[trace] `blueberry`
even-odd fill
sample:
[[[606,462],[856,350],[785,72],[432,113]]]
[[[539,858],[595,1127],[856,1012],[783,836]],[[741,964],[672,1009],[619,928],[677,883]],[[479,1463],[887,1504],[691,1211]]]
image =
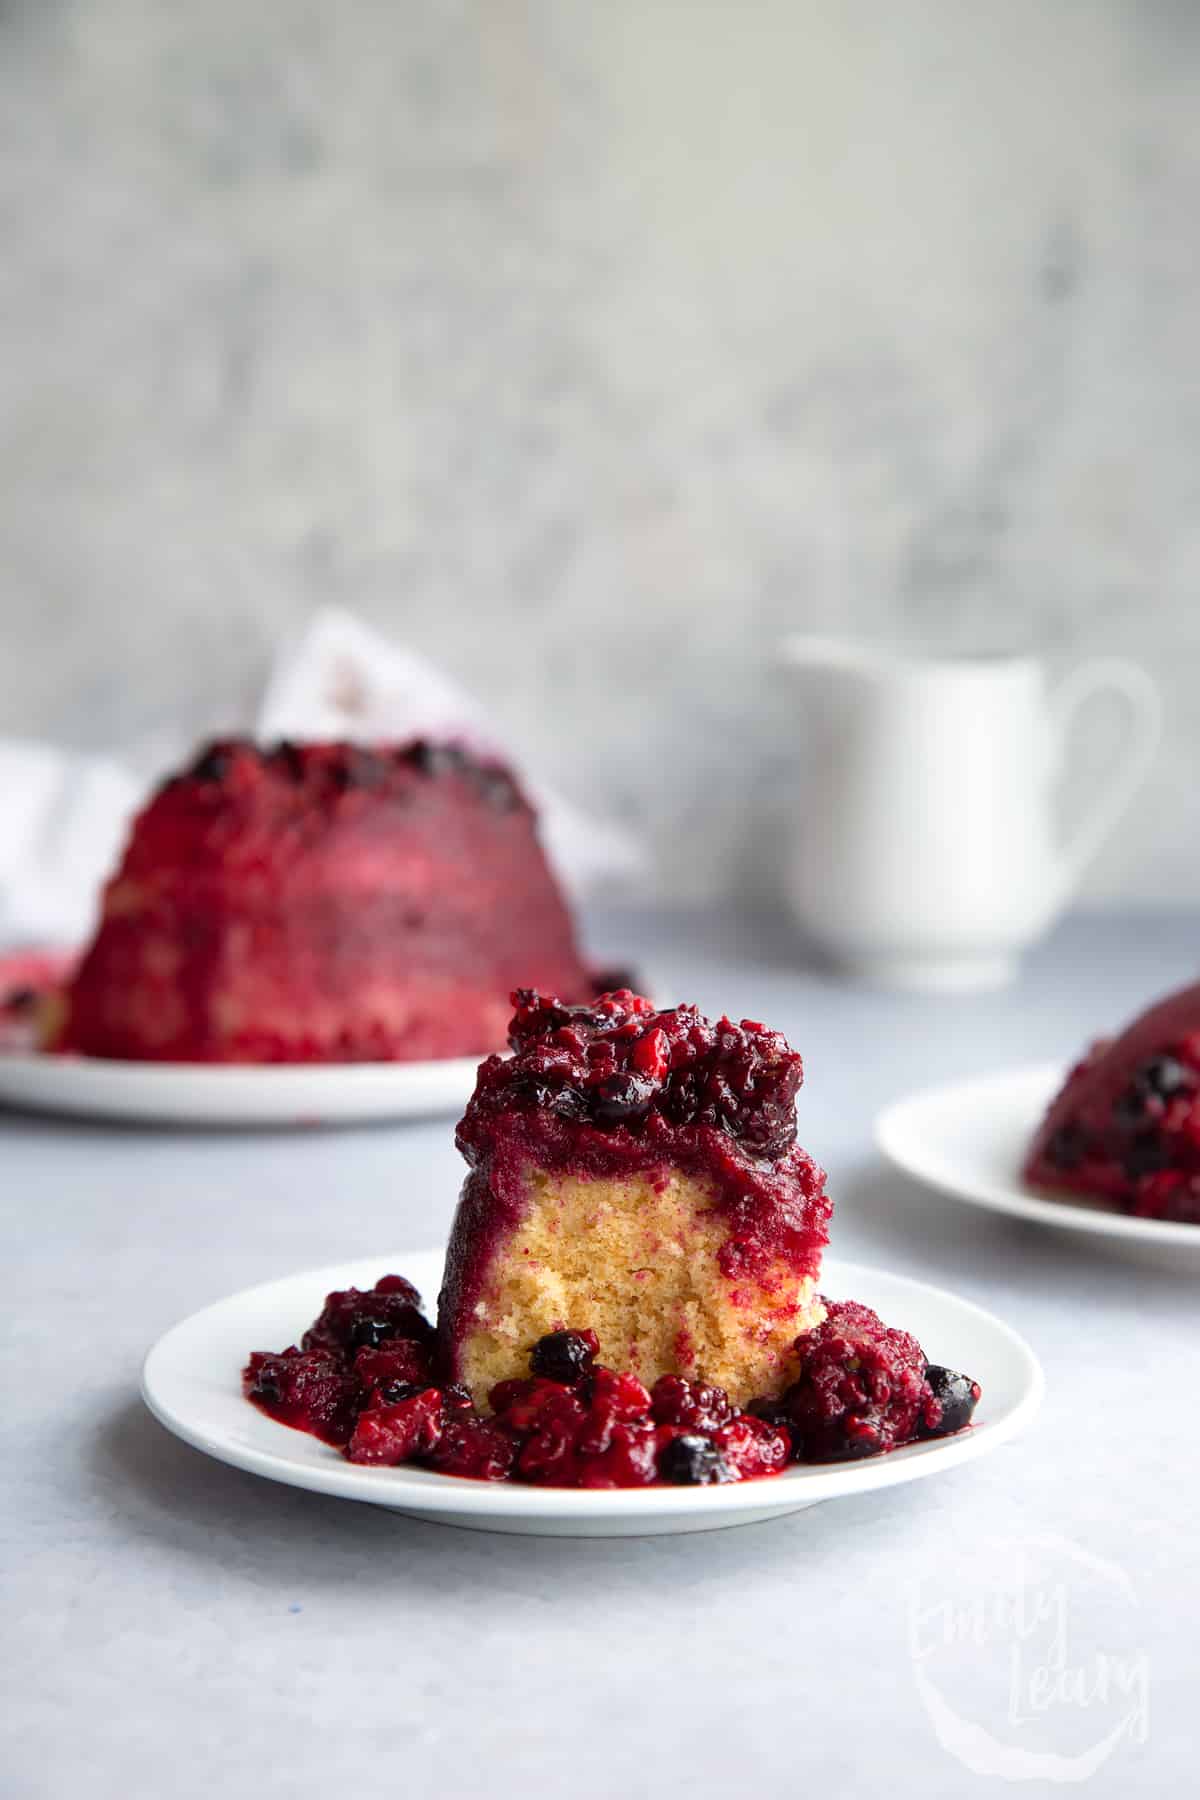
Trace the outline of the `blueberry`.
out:
[[[961,1429],[969,1423],[980,1395],[979,1385],[968,1376],[940,1365],[926,1365],[925,1378],[941,1409],[941,1419],[936,1428],[923,1432],[923,1435],[934,1436],[948,1435]]]
[[[664,1447],[659,1457],[659,1474],[665,1481],[679,1485],[709,1485],[727,1482],[731,1479],[729,1467],[713,1442],[709,1438],[699,1435],[685,1434],[674,1438]]]
[[[654,1084],[630,1072],[619,1072],[600,1081],[592,1092],[592,1113],[599,1123],[622,1123],[642,1118],[648,1112]]]
[[[1168,1098],[1188,1084],[1188,1073],[1183,1064],[1170,1054],[1162,1054],[1150,1058],[1139,1069],[1137,1079],[1140,1085],[1163,1098]]]
[[[534,1376],[572,1386],[590,1372],[594,1361],[596,1345],[594,1337],[567,1330],[560,1330],[543,1336],[535,1345],[530,1356],[531,1371]]]
[[[350,1343],[352,1348],[377,1348],[398,1334],[395,1321],[368,1315],[355,1320],[350,1335]]]

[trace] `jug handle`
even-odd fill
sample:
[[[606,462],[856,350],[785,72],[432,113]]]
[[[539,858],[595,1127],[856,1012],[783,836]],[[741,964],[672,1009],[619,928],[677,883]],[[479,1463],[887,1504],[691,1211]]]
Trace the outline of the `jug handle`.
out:
[[[1126,713],[1125,742],[1114,766],[1060,852],[1064,894],[1074,884],[1119,819],[1148,773],[1162,734],[1162,705],[1156,684],[1140,666],[1119,658],[1096,658],[1080,665],[1065,676],[1051,698],[1051,720],[1059,766],[1064,762],[1069,741],[1080,711],[1093,699],[1106,695],[1120,700]]]

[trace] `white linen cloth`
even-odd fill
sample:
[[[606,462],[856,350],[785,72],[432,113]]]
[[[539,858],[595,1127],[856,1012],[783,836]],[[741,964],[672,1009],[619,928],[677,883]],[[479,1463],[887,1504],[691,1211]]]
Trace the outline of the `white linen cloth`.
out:
[[[94,922],[99,887],[113,866],[148,783],[117,755],[91,756],[36,742],[0,739],[0,944],[76,945]],[[330,609],[315,615],[297,642],[276,657],[251,732],[268,744],[278,738],[346,738],[368,742],[422,735],[445,737],[513,760],[481,704],[420,654],[393,643],[345,611]],[[631,834],[575,808],[525,770],[518,770],[540,814],[542,840],[559,876],[575,898],[598,889],[631,891],[645,883],[649,867],[643,848]],[[155,742],[159,776],[184,760],[191,746],[181,739],[175,744]]]

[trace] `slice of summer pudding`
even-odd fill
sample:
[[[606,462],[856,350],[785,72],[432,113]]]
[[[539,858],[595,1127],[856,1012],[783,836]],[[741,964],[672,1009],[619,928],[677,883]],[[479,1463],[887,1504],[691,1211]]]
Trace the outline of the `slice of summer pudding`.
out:
[[[822,1172],[796,1143],[795,1101],[803,1066],[781,1035],[754,1021],[709,1021],[688,1005],[657,1012],[649,1001],[624,989],[575,1006],[523,988],[509,1033],[513,1056],[485,1060],[456,1141],[470,1165],[450,1240],[438,1319],[439,1354],[445,1378],[462,1384],[481,1407],[497,1383],[527,1375],[531,1348],[549,1334],[585,1322],[598,1339],[598,1360],[651,1384],[666,1374],[719,1384],[735,1406],[785,1387],[798,1373],[797,1339],[825,1317],[816,1289],[831,1208]]]
[[[708,1485],[777,1476],[791,1462],[853,1460],[968,1427],[981,1391],[970,1377],[928,1361],[919,1341],[853,1301],[821,1301],[815,1291],[831,1208],[821,1171],[795,1143],[795,1103],[802,1063],[780,1035],[753,1021],[707,1020],[687,1005],[661,1011],[625,988],[576,1006],[521,988],[513,997],[512,1056],[487,1058],[456,1138],[470,1166],[449,1245],[436,1329],[404,1276],[389,1273],[368,1290],[335,1290],[298,1345],[252,1353],[242,1375],[245,1397],[274,1420],[320,1437],[356,1465],[420,1466],[450,1477],[578,1488]]]
[[[1071,1071],[1034,1136],[1023,1168],[1026,1181],[1050,1191],[1106,1200],[1139,1217],[1200,1225],[1200,985],[1193,985],[1152,1005],[1114,1038],[1097,1042]]]

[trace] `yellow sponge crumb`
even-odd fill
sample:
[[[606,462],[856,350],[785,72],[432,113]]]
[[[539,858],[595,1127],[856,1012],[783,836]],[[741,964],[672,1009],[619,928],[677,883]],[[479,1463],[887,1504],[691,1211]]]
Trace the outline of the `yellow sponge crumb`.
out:
[[[599,1362],[635,1374],[648,1385],[665,1372],[705,1379],[726,1389],[735,1405],[785,1386],[794,1371],[793,1340],[825,1316],[810,1277],[801,1278],[782,1262],[772,1264],[752,1282],[726,1278],[717,1259],[728,1232],[725,1221],[705,1183],[677,1172],[655,1176],[640,1173],[621,1179],[559,1175],[530,1167],[525,1215],[493,1257],[484,1289],[474,1308],[476,1322],[461,1345],[461,1376],[480,1405],[496,1381],[529,1374],[528,1353],[538,1338],[556,1329],[591,1327],[600,1338]]]

